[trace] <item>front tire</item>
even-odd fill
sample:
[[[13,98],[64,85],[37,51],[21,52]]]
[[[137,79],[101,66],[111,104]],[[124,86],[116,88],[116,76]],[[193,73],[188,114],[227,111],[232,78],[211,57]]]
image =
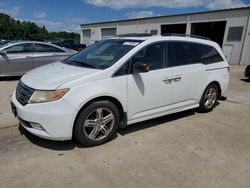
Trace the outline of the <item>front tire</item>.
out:
[[[120,117],[119,116],[119,112],[117,108],[112,102],[108,101],[98,101],[92,103],[84,109],[81,112],[77,119],[75,124],[74,135],[75,139],[81,144],[87,146],[96,146],[104,143],[110,140],[116,133],[117,130]]]
[[[212,111],[213,109],[216,105],[218,98],[219,94],[218,96],[218,89],[217,85],[213,84],[210,84],[205,90],[200,101],[199,110],[200,112],[204,112],[203,113]]]

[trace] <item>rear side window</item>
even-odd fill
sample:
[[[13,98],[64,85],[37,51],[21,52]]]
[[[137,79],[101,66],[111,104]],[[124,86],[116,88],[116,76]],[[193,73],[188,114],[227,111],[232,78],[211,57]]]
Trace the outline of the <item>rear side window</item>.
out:
[[[175,65],[186,65],[190,64],[199,63],[200,61],[200,57],[199,53],[197,53],[199,49],[199,45],[195,44],[197,43],[178,42],[174,42],[173,44],[175,55]]]
[[[184,65],[199,63],[207,64],[212,63],[223,61],[223,59],[214,47],[211,46],[198,43],[186,42],[172,42],[172,44],[174,52],[175,66]]]
[[[50,45],[35,43],[34,53],[35,52],[64,52],[64,51],[60,49]]]

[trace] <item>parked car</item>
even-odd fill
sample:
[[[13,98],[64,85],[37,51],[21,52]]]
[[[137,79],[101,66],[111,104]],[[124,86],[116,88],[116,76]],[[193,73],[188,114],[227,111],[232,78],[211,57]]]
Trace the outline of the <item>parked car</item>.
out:
[[[10,42],[12,41],[8,40],[1,39],[0,42],[0,46],[9,42]]]
[[[12,97],[12,108],[20,123],[24,128],[35,135],[52,140],[68,140],[74,137],[83,145],[92,146],[101,144],[109,140],[116,133],[117,128],[165,115],[199,107],[200,112],[210,112],[216,105],[218,100],[228,88],[229,78],[229,66],[218,44],[211,41],[192,37],[162,36],[155,37],[117,38],[104,40],[94,44],[82,51],[63,61],[40,67],[24,75],[21,79]]]
[[[66,39],[62,39],[60,40],[52,41],[53,44],[63,47],[69,48],[77,51],[81,51],[82,49],[86,48],[86,45],[84,44],[78,44],[74,42],[76,41],[72,40]]]
[[[76,53],[76,51],[70,49],[64,48],[51,44],[41,42],[29,41],[17,41],[15,42],[7,43],[7,44],[0,46],[0,77],[13,76],[18,76],[22,75],[28,71],[39,66],[58,61],[62,60]]]
[[[244,75],[245,73],[245,77],[247,77],[250,81],[250,65],[248,65],[245,70]]]

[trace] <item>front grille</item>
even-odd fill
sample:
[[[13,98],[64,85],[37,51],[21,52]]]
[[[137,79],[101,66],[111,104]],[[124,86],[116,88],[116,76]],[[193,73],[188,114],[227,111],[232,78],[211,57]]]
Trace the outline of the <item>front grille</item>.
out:
[[[26,105],[28,102],[30,98],[35,90],[34,89],[27,86],[20,81],[19,82],[16,89],[16,97],[19,102],[23,105]]]

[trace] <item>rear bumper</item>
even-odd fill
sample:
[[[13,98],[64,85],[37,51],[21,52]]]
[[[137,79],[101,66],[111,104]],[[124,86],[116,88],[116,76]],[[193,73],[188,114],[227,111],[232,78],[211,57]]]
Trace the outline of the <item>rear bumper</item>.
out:
[[[12,97],[12,102],[16,109],[16,114],[20,124],[28,131],[33,134],[40,137],[52,140],[70,140],[72,137],[72,133],[74,118],[74,114],[76,109],[71,105],[62,99],[53,102],[43,103],[32,104],[28,104],[24,106],[19,103],[16,98],[14,93]],[[34,128],[33,127],[34,124],[42,126],[40,129]]]

